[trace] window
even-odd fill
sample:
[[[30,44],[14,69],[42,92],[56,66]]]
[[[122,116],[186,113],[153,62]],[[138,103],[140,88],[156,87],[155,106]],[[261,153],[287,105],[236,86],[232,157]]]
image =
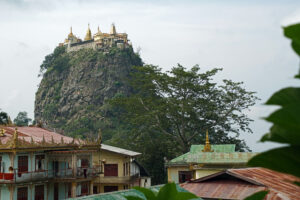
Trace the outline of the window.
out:
[[[28,198],[28,191],[27,187],[21,187],[17,189],[17,200],[27,200]]]
[[[83,182],[85,183],[81,183],[81,195],[83,196],[88,195],[88,182]]]
[[[98,194],[98,190],[97,186],[93,186],[93,194]]]
[[[72,187],[71,183],[68,183],[67,186],[68,198],[71,198],[72,192]]]
[[[35,187],[35,200],[44,200],[44,185],[38,185],[36,186]]]
[[[104,192],[109,192],[118,191],[118,186],[104,186]]]
[[[2,163],[2,156],[0,156],[0,172],[4,172],[4,165],[3,164],[5,163]]]
[[[105,164],[104,167],[104,176],[118,176],[118,164]]]
[[[35,170],[37,171],[44,170],[45,155],[36,155],[35,158]]]
[[[21,172],[28,172],[28,156],[18,156],[18,170],[19,174]]]
[[[81,159],[81,167],[84,168],[88,168],[89,167],[89,163],[88,159]]]
[[[59,198],[59,190],[58,183],[54,183],[54,200],[58,200]],[[27,200],[27,199],[26,198],[26,200]]]
[[[193,172],[191,171],[180,171],[178,172],[179,178],[179,183],[183,183],[192,179],[192,176]]]

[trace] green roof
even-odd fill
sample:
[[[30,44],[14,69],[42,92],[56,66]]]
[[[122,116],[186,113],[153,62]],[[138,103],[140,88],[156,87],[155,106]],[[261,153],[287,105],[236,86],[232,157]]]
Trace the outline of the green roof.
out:
[[[130,190],[123,190],[114,192],[104,193],[86,196],[74,198],[71,198],[71,200],[126,200],[125,196],[136,196],[146,200],[145,196],[140,192],[139,191],[132,189],[128,189]],[[155,186],[151,186],[150,189],[155,192],[158,192],[161,187],[165,185],[157,185]],[[189,192],[178,185],[175,186],[177,186],[177,190],[181,192]],[[203,200],[200,198],[198,198],[194,200]]]
[[[202,152],[204,145],[192,145],[189,152],[173,159],[167,165],[180,164],[194,163],[201,164],[207,164],[240,163],[244,163],[248,162],[249,159],[255,155],[256,155],[256,153],[248,152],[235,152],[235,145],[233,144],[228,144],[224,145],[211,145],[212,150],[215,150],[212,152]]]
[[[235,144],[223,144],[221,145],[211,145],[211,150],[212,148],[213,152],[221,152],[226,153],[235,152]],[[192,145],[190,149],[190,152],[193,153],[198,152],[202,152],[202,149],[203,151],[205,145]]]

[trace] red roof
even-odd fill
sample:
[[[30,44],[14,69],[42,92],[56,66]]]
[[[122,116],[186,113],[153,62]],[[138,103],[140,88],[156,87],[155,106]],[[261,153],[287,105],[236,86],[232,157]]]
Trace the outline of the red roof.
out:
[[[56,133],[42,128],[36,127],[17,127],[18,135],[18,139],[20,140],[24,140],[30,143],[32,139],[34,143],[41,143],[44,137],[46,143],[51,143],[53,138],[54,143],[58,143],[57,144],[61,143],[63,137],[63,142],[66,144],[73,142],[73,138]],[[3,126],[5,127],[0,127],[0,129],[4,129],[6,131],[4,135],[0,137],[1,143],[4,144],[12,138],[14,132],[16,127],[7,127]]]
[[[300,200],[300,187],[292,183],[295,181],[300,181],[300,179],[291,175],[281,173],[267,169],[263,168],[245,168],[243,169],[231,169],[194,180],[187,183],[181,184],[181,187],[195,194],[200,197],[205,198],[228,199],[243,199],[248,196],[256,192],[264,190],[269,190],[269,192],[265,199],[270,200],[275,200],[296,199]]]

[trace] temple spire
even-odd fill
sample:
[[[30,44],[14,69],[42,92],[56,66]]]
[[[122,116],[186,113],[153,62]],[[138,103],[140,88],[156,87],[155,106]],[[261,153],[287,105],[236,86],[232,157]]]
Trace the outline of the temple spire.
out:
[[[116,34],[116,30],[115,25],[113,22],[111,26],[110,34]]]
[[[97,31],[98,29],[98,33],[101,33],[99,26],[98,27]]]
[[[92,36],[90,28],[90,24],[88,24],[88,29],[84,40],[87,41],[88,40],[92,40]]]
[[[212,151],[211,147],[208,134],[208,130],[206,130],[206,139],[204,149],[201,151],[206,152],[213,152],[213,149]]]
[[[70,33],[68,34],[68,38],[73,37],[72,29],[72,25],[70,28]]]

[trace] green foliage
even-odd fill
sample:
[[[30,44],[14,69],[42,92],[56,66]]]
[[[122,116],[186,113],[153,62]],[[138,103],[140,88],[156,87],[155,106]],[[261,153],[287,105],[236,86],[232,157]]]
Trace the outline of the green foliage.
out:
[[[133,94],[129,96],[116,96],[111,102],[118,115],[123,123],[121,125],[122,131],[114,135],[110,142],[111,143],[143,153],[138,159],[149,172],[154,184],[166,183],[166,173],[164,169],[164,158],[171,159],[189,150],[191,144],[200,144],[205,142],[205,129],[209,130],[212,143],[219,144],[227,143],[236,144],[238,151],[247,151],[248,149],[244,141],[237,138],[240,131],[245,131],[252,132],[248,126],[251,121],[242,111],[252,106],[257,98],[254,96],[254,92],[249,92],[242,88],[242,83],[236,83],[229,80],[224,80],[224,85],[218,85],[211,80],[220,69],[214,69],[200,74],[200,69],[197,65],[190,70],[187,70],[181,66],[175,67],[168,73],[164,73],[156,66],[147,65],[140,67],[135,67],[130,78]],[[228,132],[233,132],[237,135],[232,137],[228,136]]]
[[[247,200],[263,200],[267,194],[269,192],[267,191],[262,191],[258,192],[244,199]]]
[[[249,92],[242,88],[242,83],[236,83],[229,80],[224,80],[223,85],[218,85],[211,81],[213,77],[220,69],[215,69],[202,73],[199,72],[200,68],[196,66],[188,70],[181,66],[175,67],[168,73],[164,73],[156,66],[147,65],[142,67],[136,67],[136,72],[132,74],[131,83],[135,93],[129,97],[121,97],[113,100],[112,104],[116,106],[120,106],[126,111],[122,117],[135,127],[136,134],[140,135],[144,133],[155,134],[163,134],[165,138],[173,140],[180,153],[184,153],[188,151],[191,144],[204,142],[204,132],[208,128],[212,139],[213,143],[221,143],[229,138],[227,134],[233,131],[238,137],[239,131],[245,131],[252,132],[248,126],[251,121],[242,111],[252,106],[257,98],[254,96],[254,92]],[[248,150],[245,146],[239,150]]]
[[[264,167],[281,172],[291,174],[300,178],[300,156],[299,158],[300,152],[300,88],[290,87],[281,90],[272,95],[270,99],[265,103],[268,105],[277,105],[281,107],[270,115],[270,116],[266,118],[267,121],[273,123],[269,133],[264,135],[261,140],[262,142],[269,141],[286,144],[289,146],[273,149],[260,154],[251,159],[248,164],[251,166],[259,166]],[[284,28],[284,35],[292,40],[292,47],[297,54],[300,55],[300,24],[297,24]]]
[[[49,103],[51,104],[47,104],[44,109],[43,116],[46,119],[53,119],[55,116],[57,111],[58,105],[55,103]]]
[[[29,124],[32,120],[33,119],[31,119],[27,116],[27,112],[25,111],[21,112],[19,112],[17,116],[14,120],[14,124],[18,126],[28,126]]]
[[[66,55],[65,52],[66,47],[64,46],[59,46],[55,48],[54,52],[46,56],[41,66],[40,67],[40,72],[39,76],[43,75],[44,72],[48,73],[54,70],[58,72],[62,72],[63,71],[69,67],[69,61],[70,59],[67,53]]]
[[[1,113],[0,111],[0,125],[6,125],[11,123],[10,120],[10,119],[7,113],[2,111],[1,110],[0,108]]]
[[[253,166],[265,167],[266,168],[300,177],[300,137],[300,88],[289,87],[281,90],[272,95],[270,99],[265,103],[268,105],[277,105],[281,107],[270,115],[270,116],[266,118],[267,121],[273,123],[273,125],[270,129],[270,132],[266,134],[262,137],[261,142],[269,141],[286,144],[287,146],[270,150],[262,153],[252,158],[248,163],[248,165]],[[291,46],[296,53],[300,56],[300,24],[296,24],[284,28],[284,35],[292,40]],[[256,192],[255,194],[247,198],[247,200],[260,200],[265,197]],[[299,182],[293,183],[299,186]],[[299,74],[294,77],[300,78]]]
[[[173,183],[167,183],[169,184],[165,184],[162,188],[161,187],[158,193],[156,193],[149,189],[138,187],[134,187],[134,189],[135,189],[142,193],[145,197],[145,199],[150,200],[181,200],[200,199],[197,196],[191,193],[187,192],[179,192],[177,189],[175,184]],[[124,197],[128,200],[144,200],[144,198],[142,198],[135,196],[126,196]]]

